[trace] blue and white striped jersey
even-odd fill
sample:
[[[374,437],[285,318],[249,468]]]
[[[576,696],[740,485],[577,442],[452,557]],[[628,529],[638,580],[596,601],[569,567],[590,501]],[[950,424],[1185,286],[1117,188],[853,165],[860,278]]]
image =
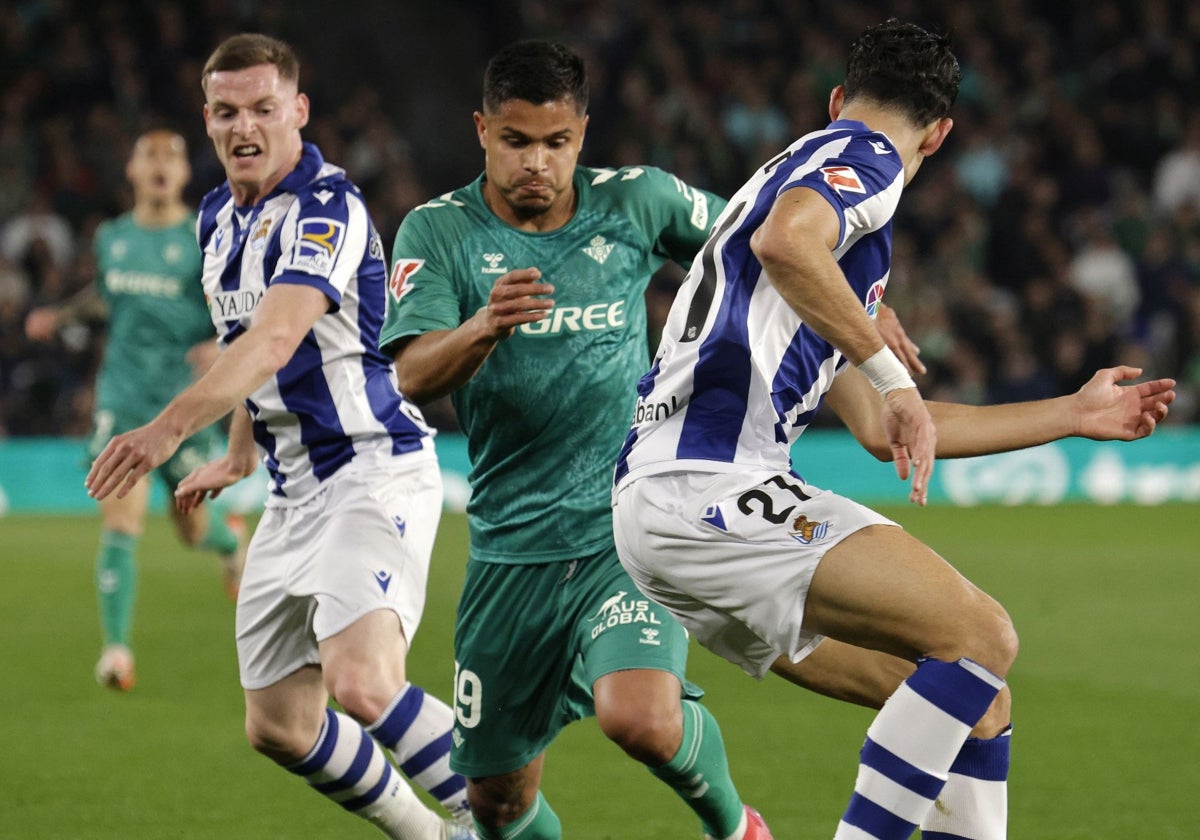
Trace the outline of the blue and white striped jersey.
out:
[[[619,456],[615,477],[616,485],[641,475],[682,470],[713,472],[740,471],[749,467],[785,471],[791,469],[790,446],[808,425],[845,360],[835,348],[806,325],[777,292],[750,248],[750,240],[784,190],[802,186],[816,190],[839,212],[842,230],[834,256],[871,317],[875,317],[890,271],[892,218],[905,181],[901,159],[890,139],[859,122],[841,120],[801,138],[758,171],[730,200],[674,301],[652,369],[640,380],[633,424]]]
[[[401,453],[429,449],[430,432],[417,408],[400,395],[391,361],[378,350],[378,337],[386,309],[386,264],[383,248],[360,192],[341,169],[325,162],[316,146],[306,143],[299,164],[264,201],[248,208],[235,205],[228,182],[210,192],[201,203],[196,235],[204,256],[203,283],[213,322],[223,346],[235,340],[249,328],[254,310],[269,285],[276,283],[304,284],[320,289],[330,300],[329,310],[317,321],[287,364],[246,399],[256,440],[272,479],[267,506],[293,505],[314,494],[322,482],[352,460],[374,463]]]

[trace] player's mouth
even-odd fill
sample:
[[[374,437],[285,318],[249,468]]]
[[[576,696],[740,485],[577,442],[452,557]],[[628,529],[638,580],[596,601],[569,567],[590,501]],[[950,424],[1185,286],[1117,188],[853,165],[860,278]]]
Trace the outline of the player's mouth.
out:
[[[246,159],[258,156],[262,153],[261,148],[256,144],[239,145],[233,149],[233,155],[235,158]]]

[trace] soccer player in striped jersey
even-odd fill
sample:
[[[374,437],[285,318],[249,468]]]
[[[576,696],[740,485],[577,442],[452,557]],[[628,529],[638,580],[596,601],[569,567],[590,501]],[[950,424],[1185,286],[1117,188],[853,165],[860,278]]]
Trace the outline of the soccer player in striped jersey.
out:
[[[559,819],[539,791],[545,751],[564,725],[594,713],[603,732],[680,796],[708,836],[725,840],[769,840],[762,818],[743,804],[731,780],[720,730],[684,674],[688,642],[681,626],[637,591],[616,560],[609,500],[612,467],[634,405],[633,385],[648,361],[644,294],[652,273],[668,259],[691,262],[724,202],[656,168],[593,169],[577,165],[587,122],[587,79],[582,59],[561,45],[535,40],[508,46],[493,57],[485,74],[482,111],[473,115],[486,166],[481,178],[408,213],[396,237],[388,319],[380,339],[396,360],[401,387],[419,401],[451,393],[471,452],[470,554],[455,632],[457,701],[452,766],[468,777],[471,806],[482,838],[555,840],[564,834]],[[613,802],[613,823],[634,818]]]
[[[93,245],[97,269],[95,283],[63,304],[37,308],[27,316],[26,331],[35,340],[47,340],[63,326],[100,317],[107,322],[107,335],[103,358],[97,377],[92,431],[88,444],[88,457],[96,457],[112,436],[145,424],[212,362],[218,349],[200,281],[201,255],[195,240],[195,213],[182,199],[190,174],[185,141],[175,130],[151,129],[137,138],[125,169],[135,199],[131,211],[98,226]],[[100,503],[102,530],[95,574],[104,647],[94,670],[98,683],[120,691],[132,690],[136,681],[132,637],[137,584],[137,551],[152,491],[147,478],[121,499],[110,497]],[[176,533],[185,545],[215,551],[221,557],[227,594],[236,599],[247,536],[244,522],[214,514],[207,504],[185,513],[172,506],[170,513]],[[198,430],[155,472],[171,493],[190,471],[221,452],[224,434],[214,425]]]
[[[342,807],[374,823],[390,837],[408,840],[471,839],[463,778],[448,770],[451,709],[406,680],[405,655],[421,618],[430,555],[442,501],[440,476],[427,428],[418,410],[398,392],[390,362],[376,347],[385,311],[386,263],[381,243],[357,186],[301,137],[310,105],[298,88],[299,64],[290,46],[267,36],[244,34],[227,39],[211,55],[203,71],[206,128],[229,180],[204,197],[197,226],[205,294],[224,350],[205,375],[168,404],[150,423],[113,439],[94,463],[86,482],[94,497],[125,496],[141,476],[167,458],[187,435],[234,410],[227,455],[202,466],[182,481],[175,495],[185,511],[254,470],[258,444],[271,477],[266,508],[249,550],[237,607],[237,648],[250,744]],[[387,751],[408,777],[445,803],[453,817],[446,819],[426,806],[392,767]],[[344,711],[327,707],[330,694]]]
[[[829,127],[806,135],[765,165],[733,196],[676,298],[651,370],[640,381],[635,416],[615,471],[614,525],[621,562],[644,593],[666,607],[705,646],[759,678],[769,670],[825,693],[874,705],[887,698],[868,731],[854,792],[834,835],[838,840],[907,839],[919,824],[925,839],[999,840],[1005,836],[1010,697],[1004,678],[1016,654],[1016,632],[1003,608],[915,538],[868,508],[806,483],[789,460],[792,446],[824,398],[872,453],[894,461],[900,479],[912,478],[910,499],[924,505],[934,459],[1005,451],[1068,436],[1128,440],[1150,435],[1175,396],[1171,379],[1121,386],[1141,371],[1124,367],[1101,371],[1074,395],[1032,403],[979,407],[924,402],[904,367],[871,324],[889,274],[892,218],[903,188],[946,137],[961,73],[946,39],[895,19],[867,29],[852,47],[845,82],[831,93]],[[909,675],[897,686],[888,684],[897,671]]]

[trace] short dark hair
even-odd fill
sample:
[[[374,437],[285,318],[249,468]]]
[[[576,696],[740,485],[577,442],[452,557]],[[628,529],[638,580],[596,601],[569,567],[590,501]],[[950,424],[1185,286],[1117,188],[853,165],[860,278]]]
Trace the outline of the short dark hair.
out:
[[[488,63],[484,76],[483,95],[483,108],[485,113],[495,113],[505,101],[519,99],[536,105],[568,99],[573,101],[580,116],[586,113],[588,101],[588,81],[584,62],[578,55],[562,44],[540,40],[524,40],[509,45],[495,54]]]
[[[924,125],[948,116],[957,94],[962,75],[948,37],[930,32],[916,25],[891,18],[864,31],[851,47],[844,87],[845,102],[860,97],[900,110],[918,125]]]
[[[242,33],[228,38],[215,49],[206,62],[202,71],[201,84],[206,90],[209,77],[213,72],[234,71],[266,64],[276,66],[281,79],[299,83],[299,61],[293,48],[283,41],[263,34],[253,33]]]

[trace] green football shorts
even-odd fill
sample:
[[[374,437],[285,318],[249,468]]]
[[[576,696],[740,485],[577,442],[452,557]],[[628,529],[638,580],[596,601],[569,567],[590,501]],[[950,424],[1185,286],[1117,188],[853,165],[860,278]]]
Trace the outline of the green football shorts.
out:
[[[684,679],[688,641],[686,632],[667,612],[639,592],[619,563],[612,546],[600,553],[576,560],[527,565],[469,562],[455,627],[455,723],[450,767],[469,777],[490,777],[520,769],[542,753],[566,724],[594,714],[592,686],[599,677],[619,670],[646,669],[669,671],[681,680],[684,698],[698,699],[703,693]]]

